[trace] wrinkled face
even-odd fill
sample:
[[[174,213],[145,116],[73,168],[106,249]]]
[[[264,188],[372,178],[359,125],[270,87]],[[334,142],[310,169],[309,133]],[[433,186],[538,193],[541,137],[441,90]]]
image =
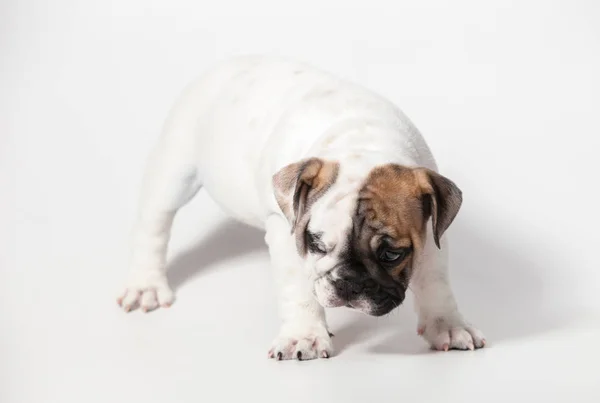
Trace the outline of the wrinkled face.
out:
[[[387,165],[374,168],[362,181],[350,180],[336,163],[313,159],[299,163],[287,176],[288,183],[283,187],[281,171],[275,179],[277,198],[282,209],[292,224],[298,250],[309,278],[313,282],[315,298],[325,307],[347,306],[374,316],[385,315],[403,302],[415,263],[423,249],[428,221],[432,219],[434,240],[439,246],[439,237],[450,224],[457,212],[461,201],[460,192],[452,182],[434,172],[421,168],[408,168],[395,165]]]

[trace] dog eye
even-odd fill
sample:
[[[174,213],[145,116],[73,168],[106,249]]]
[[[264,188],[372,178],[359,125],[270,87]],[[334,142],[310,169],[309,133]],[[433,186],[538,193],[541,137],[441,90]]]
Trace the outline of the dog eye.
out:
[[[313,253],[325,254],[328,252],[327,251],[325,247],[320,240],[320,234],[316,234],[309,232],[311,231],[306,231],[306,243],[309,250]]]
[[[379,260],[384,263],[396,263],[402,261],[406,257],[409,252],[409,248],[394,249],[390,249],[386,248],[381,251],[379,255]]]
[[[327,251],[325,247],[321,244],[317,243],[313,245],[314,249],[320,253],[325,254]]]

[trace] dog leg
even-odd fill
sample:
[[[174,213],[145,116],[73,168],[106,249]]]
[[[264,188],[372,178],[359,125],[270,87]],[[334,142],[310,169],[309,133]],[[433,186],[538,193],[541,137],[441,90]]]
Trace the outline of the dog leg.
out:
[[[324,309],[317,301],[313,295],[311,282],[303,271],[301,260],[297,253],[294,237],[290,232],[289,225],[284,218],[274,215],[267,220],[265,240],[268,246],[278,294],[280,315],[282,323],[278,337],[274,340],[268,356],[279,360],[286,359],[294,359],[305,360],[319,358],[329,358],[333,352],[332,342],[327,327]]]
[[[448,243],[446,239],[441,240],[441,250],[436,247],[429,232],[422,260],[417,263],[411,282],[411,288],[415,296],[415,308],[419,316],[418,334],[425,338],[432,347],[438,350],[446,351],[450,349],[470,350],[483,347],[486,341],[481,331],[474,327],[465,320],[459,310],[449,281],[448,270]]]
[[[174,299],[174,295],[167,282],[165,262],[172,223],[177,210],[190,201],[200,188],[196,166],[180,145],[162,141],[150,156],[144,175],[138,215],[133,231],[129,278],[124,289],[118,298],[119,305],[127,312],[139,306],[146,312],[161,306],[166,307],[170,306]]]

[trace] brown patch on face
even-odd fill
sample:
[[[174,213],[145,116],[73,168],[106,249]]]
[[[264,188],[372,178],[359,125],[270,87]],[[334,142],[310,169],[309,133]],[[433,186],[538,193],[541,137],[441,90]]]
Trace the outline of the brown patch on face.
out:
[[[462,201],[461,192],[451,181],[433,171],[423,168],[411,168],[390,164],[376,168],[371,172],[359,194],[355,234],[355,248],[359,249],[364,257],[371,256],[371,271],[377,270],[373,266],[385,267],[387,273],[395,282],[406,282],[411,273],[414,255],[422,249],[425,241],[427,221],[432,218],[434,240],[439,248],[439,239],[451,223],[458,212]],[[378,260],[384,250],[395,251],[403,250],[406,256],[396,263],[384,265]]]
[[[292,232],[296,232],[296,237],[298,249],[301,254],[306,254],[306,246],[304,233],[309,221],[309,209],[333,184],[337,178],[339,167],[339,163],[315,158],[311,158],[287,165],[273,176],[273,183],[276,199],[282,211],[290,223]]]

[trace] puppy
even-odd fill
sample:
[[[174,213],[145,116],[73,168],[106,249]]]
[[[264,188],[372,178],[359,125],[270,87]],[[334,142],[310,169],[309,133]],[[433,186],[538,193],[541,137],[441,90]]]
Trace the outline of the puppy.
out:
[[[187,86],[169,114],[161,136],[150,157],[145,173],[131,255],[130,278],[118,302],[126,312],[138,307],[145,311],[171,306],[175,297],[167,282],[165,259],[172,223],[176,212],[202,188],[233,218],[265,231],[265,239],[275,273],[282,326],[268,353],[275,360],[329,358],[334,352],[324,312],[326,307],[347,307],[375,316],[385,315],[403,303],[410,284],[419,320],[418,332],[437,350],[482,348],[486,342],[482,333],[463,319],[448,281],[447,240],[443,235],[461,208],[462,194],[454,182],[438,173],[435,161],[423,137],[407,117],[389,101],[364,88],[297,61],[272,56],[242,56],[224,61]]]

